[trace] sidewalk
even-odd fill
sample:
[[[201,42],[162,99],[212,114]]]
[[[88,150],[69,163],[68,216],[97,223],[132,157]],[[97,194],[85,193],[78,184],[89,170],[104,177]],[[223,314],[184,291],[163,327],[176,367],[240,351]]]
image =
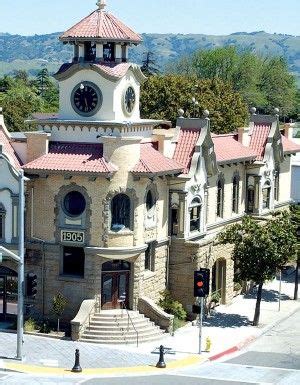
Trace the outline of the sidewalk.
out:
[[[212,343],[210,352],[203,352],[201,356],[197,355],[199,347],[199,328],[190,323],[176,332],[174,337],[169,336],[156,342],[141,344],[138,348],[134,345],[107,345],[89,344],[64,340],[57,340],[27,335],[24,336],[24,344],[25,358],[22,364],[12,360],[15,354],[16,342],[16,334],[0,333],[0,368],[29,372],[47,372],[55,374],[60,373],[67,374],[74,364],[74,353],[76,348],[80,349],[80,362],[85,374],[117,374],[133,372],[156,371],[155,365],[158,360],[158,354],[153,352],[160,345],[171,348],[174,353],[166,355],[165,360],[169,368],[181,367],[201,362],[210,359],[215,359],[227,352],[232,352],[238,350],[246,344],[255,339],[273,325],[300,309],[300,302],[292,300],[294,285],[292,276],[283,275],[281,302],[281,310],[278,312],[278,299],[279,281],[276,280],[264,286],[259,328],[250,325],[254,315],[255,301],[255,295],[241,296],[236,297],[230,306],[219,306],[215,314],[204,322],[203,327],[202,350],[205,350],[205,341],[208,336]]]

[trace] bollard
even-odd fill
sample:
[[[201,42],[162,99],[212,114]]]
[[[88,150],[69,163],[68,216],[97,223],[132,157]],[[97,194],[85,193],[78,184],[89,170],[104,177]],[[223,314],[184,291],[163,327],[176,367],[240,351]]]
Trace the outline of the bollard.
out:
[[[166,365],[164,359],[164,354],[165,352],[164,347],[162,344],[159,349],[160,351],[159,361],[158,362],[156,366],[158,368],[166,368]]]
[[[82,369],[80,365],[80,354],[79,349],[76,349],[75,356],[75,363],[73,369],[72,367],[72,372],[77,373],[83,372],[82,371]]]

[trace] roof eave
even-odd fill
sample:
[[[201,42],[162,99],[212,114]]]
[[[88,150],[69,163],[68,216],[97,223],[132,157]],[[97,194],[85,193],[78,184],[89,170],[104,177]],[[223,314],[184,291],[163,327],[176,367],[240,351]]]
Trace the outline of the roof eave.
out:
[[[99,172],[83,171],[53,170],[39,169],[35,169],[23,167],[23,171],[24,170],[26,174],[35,175],[64,175],[69,175],[74,176],[72,175],[79,176],[77,175],[85,176],[89,175],[90,176],[101,177],[110,178],[115,174],[116,170],[115,171]]]
[[[221,165],[226,164],[238,163],[239,162],[252,161],[254,162],[255,160],[255,156],[250,156],[252,157],[235,158],[237,159],[224,160],[220,161],[217,160],[217,164]]]
[[[88,36],[62,36],[58,38],[60,39],[59,40],[64,43],[70,43],[83,42],[87,40],[92,40],[99,43],[113,42],[114,43],[128,43],[136,45],[143,43],[143,39],[119,38],[104,37]]]
[[[182,173],[182,169],[178,169],[176,170],[172,170],[157,172],[139,172],[131,171],[131,173],[135,176],[139,177],[143,177],[152,178],[156,176],[164,176],[178,174]]]

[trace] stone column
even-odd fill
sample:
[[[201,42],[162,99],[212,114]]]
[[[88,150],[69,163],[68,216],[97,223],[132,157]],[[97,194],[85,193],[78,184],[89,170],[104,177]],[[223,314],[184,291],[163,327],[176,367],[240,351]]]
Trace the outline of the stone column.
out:
[[[97,43],[96,44],[96,61],[103,61],[103,44]]]
[[[84,44],[82,43],[78,45],[79,53],[79,61],[84,61],[84,55],[85,57],[84,48]]]
[[[73,62],[78,62],[79,58],[79,48],[78,43],[77,45],[75,42],[74,47]]]
[[[185,232],[186,211],[186,199],[187,193],[185,192],[180,192],[178,193],[179,197],[179,206],[178,225],[178,238],[184,238]]]
[[[117,63],[121,63],[122,61],[122,49],[121,44],[115,44],[115,62]]]

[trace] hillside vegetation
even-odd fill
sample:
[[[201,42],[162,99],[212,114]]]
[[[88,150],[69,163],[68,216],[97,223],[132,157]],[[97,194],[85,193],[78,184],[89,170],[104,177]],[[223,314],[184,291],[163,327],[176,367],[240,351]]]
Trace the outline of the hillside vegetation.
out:
[[[295,74],[300,85],[300,36],[294,36],[279,34],[270,34],[260,31],[261,32],[246,33],[240,32],[225,36],[216,36],[197,34],[142,34],[144,43],[137,47],[133,47],[130,52],[131,60],[138,63],[142,63],[143,53],[149,51],[154,53],[158,64],[161,69],[165,67],[167,63],[200,49],[208,49],[233,45],[240,51],[248,51],[268,57],[271,56],[283,56],[288,62],[290,71]],[[51,73],[58,67],[60,63],[70,60],[72,48],[59,42],[58,39],[60,33],[55,33],[46,35],[24,36],[0,33],[0,75],[12,73],[14,70],[22,68],[28,70],[31,75],[35,75],[45,65]]]

